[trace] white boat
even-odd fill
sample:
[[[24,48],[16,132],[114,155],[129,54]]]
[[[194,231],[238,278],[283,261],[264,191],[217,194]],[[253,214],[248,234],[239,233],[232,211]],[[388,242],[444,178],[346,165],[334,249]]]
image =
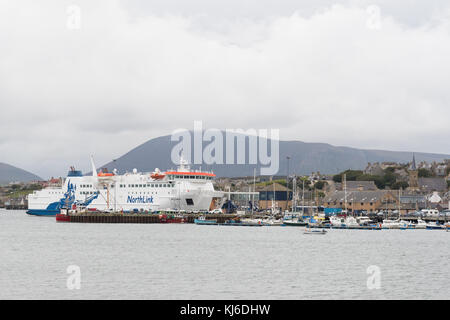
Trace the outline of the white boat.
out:
[[[420,219],[418,219],[416,224],[415,225],[415,229],[426,229],[427,223],[424,221]]]
[[[273,218],[274,217],[269,217],[271,218],[263,219],[262,221],[263,225],[270,226],[282,226],[284,222],[282,220]]]
[[[382,229],[399,229],[400,227],[400,222],[397,220],[391,220],[385,219],[387,220],[383,220],[382,227]]]
[[[345,218],[335,216],[331,216],[330,219],[330,223],[332,227],[339,228],[346,228],[345,219]]]
[[[399,223],[399,229],[403,230],[408,229],[415,229],[415,224],[414,224],[411,222],[403,220],[400,220]]]
[[[444,226],[435,222],[430,222],[426,224],[426,229],[429,230],[435,230],[444,229]]]
[[[191,170],[187,162],[181,159],[179,167],[175,170],[170,170],[162,172],[158,169],[150,173],[140,173],[135,169],[130,173],[119,175],[115,169],[112,173],[103,171],[98,174],[92,159],[92,175],[86,176],[72,167],[61,187],[57,188],[53,187],[34,192],[28,196],[28,214],[37,215],[56,215],[63,208],[83,207],[87,210],[135,212],[152,212],[173,209],[190,212],[195,211],[208,211],[214,197],[223,197],[223,192],[214,191],[212,180],[215,176],[212,172],[208,172],[197,170]]]
[[[346,216],[345,223],[346,227],[350,229],[355,229],[360,227],[360,225],[356,218],[352,217],[353,216],[348,216],[347,218]]]

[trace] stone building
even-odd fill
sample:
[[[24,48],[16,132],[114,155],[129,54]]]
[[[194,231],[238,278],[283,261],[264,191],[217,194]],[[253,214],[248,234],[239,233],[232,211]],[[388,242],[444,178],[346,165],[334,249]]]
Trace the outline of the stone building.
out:
[[[268,209],[272,207],[272,203],[277,208],[281,208],[279,209],[284,210],[292,206],[292,191],[284,186],[278,183],[273,183],[256,190],[259,192],[259,209]]]
[[[377,186],[375,185],[374,181],[347,181],[346,183],[346,187],[347,191],[374,191],[378,190]],[[340,191],[344,191],[344,187],[342,183],[335,183],[336,190]]]
[[[374,212],[386,209],[394,209],[399,200],[391,191],[383,190],[378,190],[376,191],[353,191],[347,192],[347,197],[344,191],[336,191],[326,196],[323,200],[323,206],[327,208],[339,208],[343,209],[347,208],[348,211],[353,212],[362,212],[360,211]],[[347,201],[345,203],[345,197]]]

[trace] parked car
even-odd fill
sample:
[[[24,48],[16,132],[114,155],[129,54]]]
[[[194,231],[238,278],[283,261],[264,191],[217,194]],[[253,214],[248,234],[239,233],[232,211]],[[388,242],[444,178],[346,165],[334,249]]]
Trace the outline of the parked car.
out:
[[[445,210],[441,212],[441,216],[448,217],[450,217],[450,209],[446,210]]]
[[[418,217],[422,217],[423,215],[424,214],[420,211],[416,211],[410,214],[413,216]]]

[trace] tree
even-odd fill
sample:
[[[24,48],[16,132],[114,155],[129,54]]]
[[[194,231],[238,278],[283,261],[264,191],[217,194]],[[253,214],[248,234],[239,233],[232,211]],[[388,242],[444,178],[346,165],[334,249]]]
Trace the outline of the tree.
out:
[[[342,181],[342,177],[345,173],[347,181],[355,181],[359,178],[358,177],[364,174],[363,171],[359,170],[347,170],[337,175],[333,176],[333,181],[337,183],[341,183]]]
[[[391,185],[391,189],[396,190],[402,189],[406,189],[410,186],[409,185],[407,182],[403,181],[399,181]]]
[[[418,177],[424,177],[422,178],[432,177],[433,175],[431,171],[427,169],[423,168],[422,168],[418,170]]]
[[[321,181],[316,182],[316,185],[315,183],[314,188],[319,190],[323,190],[323,189],[327,184],[327,182],[321,180]]]
[[[391,186],[397,182],[397,179],[395,175],[391,172],[386,172],[386,173],[383,178],[384,185],[387,186]]]

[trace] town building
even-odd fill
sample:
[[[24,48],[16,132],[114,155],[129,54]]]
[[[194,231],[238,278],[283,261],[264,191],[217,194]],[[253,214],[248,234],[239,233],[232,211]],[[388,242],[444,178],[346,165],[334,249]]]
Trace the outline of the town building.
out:
[[[347,191],[374,191],[379,190],[375,184],[374,181],[347,181],[346,183],[346,187]],[[340,191],[344,191],[344,187],[342,183],[335,183],[335,186],[336,190]]]
[[[259,209],[269,209],[273,206],[282,210],[286,210],[292,206],[292,191],[286,187],[278,183],[273,183],[257,189],[257,192],[259,192]]]
[[[327,208],[335,208],[346,209],[352,212],[360,212],[364,211],[369,212],[375,212],[386,208],[389,209],[395,208],[395,206],[398,202],[398,198],[391,191],[385,190],[379,190],[375,191],[351,191],[346,193],[343,191],[336,191],[326,195],[323,201],[323,206]]]

